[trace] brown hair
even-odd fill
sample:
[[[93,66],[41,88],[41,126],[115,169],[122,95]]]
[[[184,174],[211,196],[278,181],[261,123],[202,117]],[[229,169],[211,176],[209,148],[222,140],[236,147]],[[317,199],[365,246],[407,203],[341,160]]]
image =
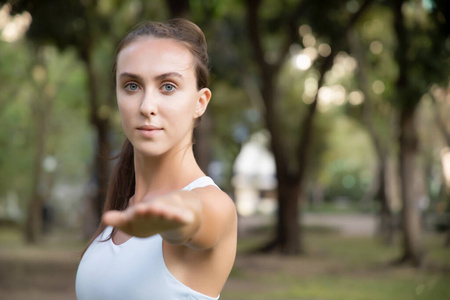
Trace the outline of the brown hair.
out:
[[[206,40],[204,35],[200,28],[196,24],[184,19],[177,18],[168,21],[164,23],[160,22],[154,22],[148,21],[138,24],[133,30],[129,32],[119,44],[116,52],[115,61],[113,67],[113,72],[114,80],[116,77],[116,67],[118,55],[123,48],[139,38],[146,37],[166,38],[175,40],[184,44],[192,54],[195,60],[195,68],[198,90],[209,86],[209,71],[208,67],[209,61],[208,57]]]
[[[187,20],[178,18],[170,20],[166,22],[155,22],[149,21],[139,24],[128,33],[119,44],[116,51],[113,72],[114,80],[116,83],[116,68],[118,55],[123,48],[140,38],[151,37],[172,39],[185,45],[188,50],[192,53],[195,63],[195,70],[198,90],[209,86],[209,77],[207,46],[205,36],[199,27],[193,23]],[[113,171],[109,181],[104,209],[104,212],[111,210],[123,210],[127,208],[129,200],[135,192],[134,148],[130,141],[126,138],[118,158],[119,159]],[[82,253],[81,257],[93,241],[107,226],[101,222],[95,234]],[[106,240],[109,240],[115,232],[114,230]]]

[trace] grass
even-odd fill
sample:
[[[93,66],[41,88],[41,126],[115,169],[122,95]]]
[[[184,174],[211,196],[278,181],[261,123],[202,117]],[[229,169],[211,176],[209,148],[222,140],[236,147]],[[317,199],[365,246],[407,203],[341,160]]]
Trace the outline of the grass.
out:
[[[424,240],[427,256],[424,266],[420,270],[409,266],[394,266],[390,263],[400,256],[400,243],[390,247],[384,246],[372,237],[343,237],[334,232],[315,228],[307,228],[305,236],[306,254],[298,257],[284,257],[273,254],[269,255],[246,254],[247,251],[264,241],[264,229],[257,230],[257,235],[241,238],[238,248],[240,253],[237,259],[235,268],[222,294],[222,299],[262,299],[335,300],[410,300],[414,299],[441,300],[450,299],[450,249],[443,248],[443,235],[427,234]]]
[[[367,274],[356,272],[353,274],[345,274],[321,275],[299,280],[299,279],[285,277],[279,278],[270,276],[263,279],[267,284],[271,284],[282,281],[282,286],[271,291],[264,290],[261,294],[257,291],[252,291],[246,295],[239,293],[223,293],[223,299],[302,299],[345,300],[349,299],[356,300],[368,300],[389,299],[404,300],[419,299],[442,300],[449,299],[450,295],[448,285],[448,276],[431,276],[427,275],[417,276],[412,276],[407,272],[403,272],[386,276],[386,273],[378,274]]]
[[[306,253],[302,256],[286,257],[275,254],[264,255],[247,252],[268,239],[271,228],[266,226],[240,237],[238,245],[238,254],[235,266],[221,295],[221,300],[272,300],[276,299],[321,300],[450,300],[450,249],[442,248],[444,235],[429,234],[425,235],[424,242],[427,253],[425,264],[420,270],[406,265],[394,267],[389,263],[400,255],[400,243],[398,239],[394,246],[386,247],[372,237],[351,237],[339,235],[337,231],[319,226],[305,228]],[[0,228],[0,298],[13,300],[32,299],[74,299],[74,279],[78,260],[77,256],[85,244],[74,236],[78,236],[75,232],[57,232],[38,246],[26,246],[16,228]]]
[[[285,290],[268,294],[268,299],[318,299],[341,300],[347,299],[360,300],[394,299],[398,300],[423,299],[449,299],[450,295],[445,278],[439,277],[433,277],[411,278],[407,275],[395,275],[386,277],[382,274],[375,276],[371,276],[356,274],[355,275],[333,276],[320,276],[299,282],[290,282],[289,286]]]

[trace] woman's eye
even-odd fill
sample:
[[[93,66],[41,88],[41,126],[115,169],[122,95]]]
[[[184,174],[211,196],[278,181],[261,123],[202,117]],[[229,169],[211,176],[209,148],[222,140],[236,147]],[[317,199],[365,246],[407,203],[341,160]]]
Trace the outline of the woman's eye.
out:
[[[164,84],[162,87],[163,91],[166,92],[171,92],[175,90],[175,86],[171,84]]]
[[[125,85],[125,89],[129,91],[134,91],[138,90],[139,86],[135,83],[130,83]]]

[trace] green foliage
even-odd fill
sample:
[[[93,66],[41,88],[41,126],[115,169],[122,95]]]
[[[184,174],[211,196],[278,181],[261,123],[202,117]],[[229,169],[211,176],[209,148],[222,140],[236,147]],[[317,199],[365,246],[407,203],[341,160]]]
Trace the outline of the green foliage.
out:
[[[23,208],[26,208],[26,200],[29,195],[32,184],[31,180],[34,168],[33,161],[35,156],[37,137],[35,128],[40,125],[35,123],[37,110],[45,105],[43,97],[51,96],[53,103],[49,123],[49,129],[50,133],[45,153],[50,154],[56,159],[58,166],[56,170],[59,183],[82,181],[87,170],[79,167],[90,158],[91,149],[88,131],[86,108],[86,96],[84,87],[85,77],[82,67],[71,52],[61,54],[53,47],[44,47],[39,49],[40,54],[43,58],[42,64],[36,64],[36,54],[27,42],[14,43],[0,43],[0,50],[3,54],[0,59],[5,75],[0,83],[0,92],[3,99],[0,122],[0,144],[5,145],[0,148],[0,173],[9,175],[3,176],[0,185],[0,193],[2,197],[12,191],[18,193]],[[41,82],[45,83],[43,87]]]
[[[52,58],[54,66],[49,66],[49,73],[53,74],[57,83],[58,90],[55,95],[54,104],[52,112],[51,131],[51,138],[49,142],[48,151],[53,154],[59,163],[57,171],[58,177],[58,183],[84,183],[93,151],[93,138],[89,123],[87,92],[85,88],[86,77],[83,66],[77,59],[73,52],[66,52],[62,54],[55,52]],[[68,74],[67,70],[72,70]],[[65,81],[60,81],[62,77]]]
[[[34,92],[34,86],[27,73],[30,72],[32,61],[26,43],[22,43],[20,49],[8,43],[0,42],[0,68],[1,72],[0,91],[1,106],[0,115],[0,172],[2,179],[0,182],[0,195],[4,195],[8,192],[13,191],[20,191],[20,197],[26,196],[29,191],[30,182],[30,168],[34,151],[33,136],[31,131],[32,121],[32,109],[31,105]]]
[[[360,4],[356,1],[339,1],[327,0],[325,1],[321,1],[319,5],[314,5],[314,1],[310,1],[305,10],[303,15],[308,16],[307,22],[312,28],[321,38],[334,45],[338,42],[346,31],[346,27],[352,14],[356,12]],[[348,2],[354,2],[355,6],[349,10]]]
[[[85,9],[82,2],[74,0],[65,1],[51,0],[46,1],[40,1],[38,5],[32,5],[27,8],[33,17],[33,23],[26,35],[32,40],[38,41],[42,43],[55,43],[61,50],[75,44],[85,44],[86,38],[92,34],[92,24],[87,21]]]
[[[320,119],[326,122],[330,126],[328,135],[327,148],[321,157],[320,171],[317,179],[320,185],[326,187],[325,198],[332,201],[334,197],[344,197],[356,201],[362,199],[372,180],[376,164],[376,157],[371,145],[369,137],[363,128],[356,121],[344,116],[337,114],[328,113]]]
[[[413,1],[407,1],[402,5],[402,10],[405,20],[403,25],[404,29],[404,33],[397,33],[397,38],[405,42],[397,43],[396,56],[400,67],[404,68],[406,77],[403,79],[404,83],[403,88],[399,88],[390,100],[395,106],[404,109],[415,107],[420,101],[422,95],[426,93],[433,83],[439,83],[448,82],[450,74],[450,62],[448,58],[450,55],[450,48],[448,45],[449,35],[441,28],[444,26],[440,20],[435,15],[442,12],[443,7],[437,7],[433,14],[422,7],[421,3]]]

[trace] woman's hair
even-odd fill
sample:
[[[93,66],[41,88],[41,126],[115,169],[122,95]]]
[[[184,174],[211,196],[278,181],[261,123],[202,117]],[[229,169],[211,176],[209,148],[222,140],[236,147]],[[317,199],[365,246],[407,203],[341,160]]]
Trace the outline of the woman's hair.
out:
[[[187,20],[178,18],[163,22],[155,22],[147,21],[139,24],[127,34],[121,42],[120,42],[116,51],[115,60],[113,67],[113,75],[116,80],[116,68],[118,55],[122,49],[131,43],[140,38],[150,37],[170,39],[180,42],[186,46],[193,56],[195,61],[195,70],[198,90],[209,86],[209,71],[208,67],[209,61],[208,57],[206,40],[204,34],[198,26]]]
[[[114,80],[116,83],[116,73],[117,59],[119,54],[123,48],[137,40],[143,38],[150,37],[170,39],[180,42],[189,50],[194,57],[196,80],[198,90],[209,86],[209,77],[207,46],[205,36],[199,27],[193,23],[187,20],[178,18],[170,20],[166,22],[155,22],[149,21],[139,24],[128,33],[119,44],[116,51],[113,72]],[[111,210],[123,210],[127,208],[129,200],[135,192],[134,148],[130,141],[127,138],[118,157],[118,161],[112,172],[108,185],[106,199],[104,208],[104,212]],[[91,240],[82,253],[82,257],[85,252],[94,239],[107,227],[101,222],[96,232]],[[114,232],[105,240],[110,239],[114,233]]]

